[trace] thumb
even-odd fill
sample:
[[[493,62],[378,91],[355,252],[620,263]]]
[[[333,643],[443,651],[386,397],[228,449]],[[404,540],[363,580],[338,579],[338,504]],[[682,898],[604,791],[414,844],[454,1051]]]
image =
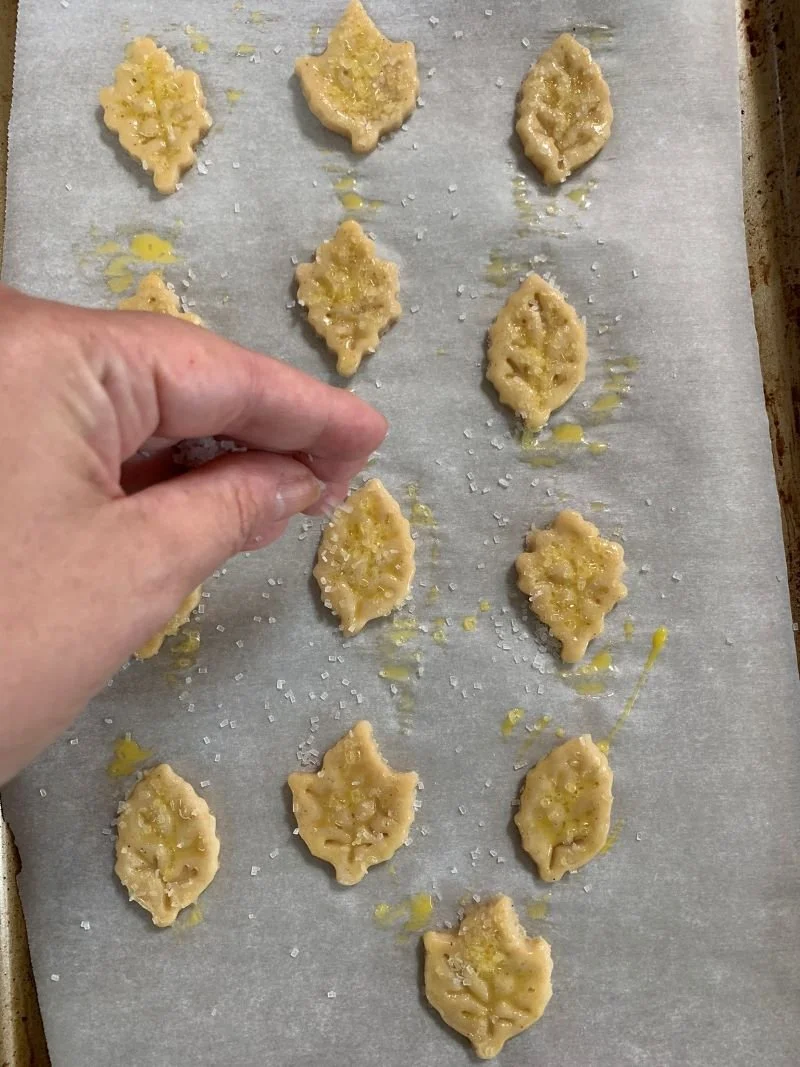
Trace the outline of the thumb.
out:
[[[287,456],[253,451],[225,455],[189,472],[114,502],[127,545],[126,555],[132,570],[141,583],[141,597],[153,606],[156,626],[172,614],[180,601],[228,558],[243,550],[261,548],[279,538],[290,518],[315,504],[324,488],[304,464]]]

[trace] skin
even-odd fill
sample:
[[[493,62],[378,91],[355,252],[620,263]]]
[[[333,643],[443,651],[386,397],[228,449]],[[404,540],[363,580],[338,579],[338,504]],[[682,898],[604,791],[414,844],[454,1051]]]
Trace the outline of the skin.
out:
[[[236,346],[207,331],[165,316],[144,313],[90,311],[31,298],[0,284],[0,536],[3,560],[0,605],[0,676],[4,681],[0,712],[0,784],[8,780],[62,732],[127,657],[167,621],[184,597],[232,554],[267,546],[282,534],[293,514],[320,514],[344,498],[350,480],[386,435],[386,422],[373,408],[347,392],[329,387],[277,361]],[[248,446],[251,451],[224,456],[189,472],[173,465],[170,444],[181,439],[213,435],[230,438]]]

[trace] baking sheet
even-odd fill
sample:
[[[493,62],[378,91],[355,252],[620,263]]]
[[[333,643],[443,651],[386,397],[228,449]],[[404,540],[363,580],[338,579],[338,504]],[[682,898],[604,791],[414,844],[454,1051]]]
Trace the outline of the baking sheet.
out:
[[[401,268],[405,314],[354,384],[393,424],[374,469],[406,505],[408,484],[433,508],[438,526],[418,528],[417,637],[398,651],[381,623],[344,647],[309,583],[317,524],[263,554],[237,560],[208,584],[199,660],[185,675],[168,656],[124,671],[63,740],[3,793],[23,861],[22,889],[53,1063],[105,1064],[115,1052],[146,1063],[302,1063],[465,1063],[470,1053],[420,1001],[418,943],[372,922],[374,905],[434,890],[436,922],[452,920],[465,893],[508,892],[530,928],[553,943],[555,996],[541,1023],[506,1048],[505,1063],[679,1064],[793,1062],[798,979],[795,674],[777,505],[750,313],[741,219],[734,21],[727,4],[681,4],[668,15],[656,5],[494,5],[492,12],[442,2],[399,14],[382,2],[369,8],[388,33],[417,42],[425,105],[379,153],[355,159],[308,115],[290,75],[293,56],[308,49],[311,25],[329,29],[339,9],[308,3],[300,19],[266,7],[264,20],[209,4],[172,5],[170,26],[159,6],[127,3],[117,19],[99,19],[97,5],[74,2],[67,9],[21,6],[5,279],[32,291],[95,306],[112,306],[97,247],[147,229],[171,237],[184,260],[166,270],[215,329],[327,378],[329,363],[291,307],[291,255],[305,259],[344,214],[333,185],[352,167],[361,196],[385,202],[364,222]],[[104,774],[113,741],[125,729],[205,790],[219,821],[223,868],[203,898],[202,923],[158,933],[113,882],[110,825],[123,787]],[[418,769],[425,785],[411,846],[352,890],[339,889],[293,838],[283,780],[308,736],[319,751],[366,714],[393,765]],[[529,261],[538,256],[587,317],[593,353],[587,382],[555,421],[582,422],[588,439],[609,448],[524,451],[480,378],[483,333]],[[607,629],[616,668],[600,696],[582,695],[562,677],[513,588],[510,568],[530,522],[544,523],[568,503],[625,538],[630,594]],[[619,837],[608,854],[548,895],[517,846],[508,816],[525,767],[555,742],[554,728],[607,734],[636,683],[656,625],[670,627],[670,641],[612,749]],[[167,202],[153,196],[102,135],[92,103],[130,35],[150,31],[202,74],[217,124],[203,157],[212,164]],[[617,110],[613,139],[599,160],[555,196],[543,190],[518,153],[509,122],[516,88],[533,57],[558,31],[578,25],[608,74]],[[608,383],[607,359],[637,358],[623,403],[601,422],[587,410]],[[402,661],[406,651],[421,653],[422,676],[394,696],[377,671]],[[546,730],[501,738],[500,725],[510,707],[525,707],[528,726],[550,714]],[[208,53],[193,52],[182,19],[209,37]],[[596,180],[586,211],[564,194]],[[232,53],[240,43],[255,44],[260,63]],[[231,105],[225,89],[246,91]]]

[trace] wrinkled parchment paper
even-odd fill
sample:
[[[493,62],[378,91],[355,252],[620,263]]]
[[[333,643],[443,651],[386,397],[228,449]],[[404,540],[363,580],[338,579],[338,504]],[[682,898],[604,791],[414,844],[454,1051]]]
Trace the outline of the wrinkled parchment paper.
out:
[[[553,943],[554,997],[542,1021],[503,1052],[504,1065],[794,1065],[800,971],[798,694],[779,519],[750,306],[742,225],[734,5],[723,0],[433,3],[371,2],[370,11],[389,35],[417,43],[423,101],[406,128],[364,159],[310,116],[292,74],[294,56],[321,46],[343,3],[225,5],[221,3],[20,3],[4,279],[33,293],[101,308],[115,305],[104,272],[124,272],[107,248],[148,230],[171,240],[179,259],[164,272],[214,330],[332,381],[331,361],[293,307],[292,256],[305,260],[345,214],[339,195],[354,190],[369,203],[358,215],[401,270],[404,315],[353,383],[390,418],[392,431],[373,469],[410,511],[409,484],[438,524],[417,526],[416,632],[399,648],[391,623],[375,623],[346,646],[309,579],[320,526],[297,522],[279,546],[232,562],[207,585],[195,664],[169,652],[121,673],[66,735],[4,792],[3,801],[23,857],[22,890],[47,1033],[57,1067],[185,1064],[465,1065],[472,1053],[423,1003],[418,935],[376,926],[373,908],[428,891],[437,898],[432,923],[452,922],[465,895],[508,892],[530,930]],[[127,782],[106,776],[114,740],[126,731],[202,789],[218,819],[222,869],[201,902],[202,921],[159,932],[114,880],[111,826]],[[340,889],[293,835],[284,776],[362,717],[368,717],[390,762],[419,772],[425,789],[409,847],[354,888]],[[522,448],[515,427],[480,378],[485,330],[530,265],[553,276],[587,320],[592,350],[587,381],[553,423],[581,423],[588,445]],[[527,767],[556,742],[555,729],[606,736],[632,692],[658,625],[669,627],[669,643],[613,745],[616,844],[586,869],[547,890],[518,846],[511,805]],[[512,565],[530,523],[546,524],[563,505],[576,507],[625,544],[630,592],[591,651],[610,648],[615,670],[567,678],[514,587]],[[216,126],[181,192],[163,200],[102,129],[95,101],[131,37],[148,32],[201,74]],[[599,159],[555,193],[543,189],[512,133],[515,92],[530,63],[557,33],[574,27],[605,68],[616,111],[612,140]],[[527,715],[507,740],[500,733],[507,710],[519,706]],[[623,401],[599,416],[590,407],[611,389]],[[413,668],[407,685],[378,676],[397,664]]]

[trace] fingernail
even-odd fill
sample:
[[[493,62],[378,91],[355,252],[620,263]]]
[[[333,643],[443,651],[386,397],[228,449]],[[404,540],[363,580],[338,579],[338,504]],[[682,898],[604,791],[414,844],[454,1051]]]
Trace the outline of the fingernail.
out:
[[[275,521],[280,521],[301,512],[319,500],[325,489],[324,485],[308,471],[298,470],[297,474],[282,482],[278,487],[275,494]]]
[[[325,515],[331,519],[337,507],[342,503],[342,496],[330,490],[326,486],[317,504],[317,508]]]

